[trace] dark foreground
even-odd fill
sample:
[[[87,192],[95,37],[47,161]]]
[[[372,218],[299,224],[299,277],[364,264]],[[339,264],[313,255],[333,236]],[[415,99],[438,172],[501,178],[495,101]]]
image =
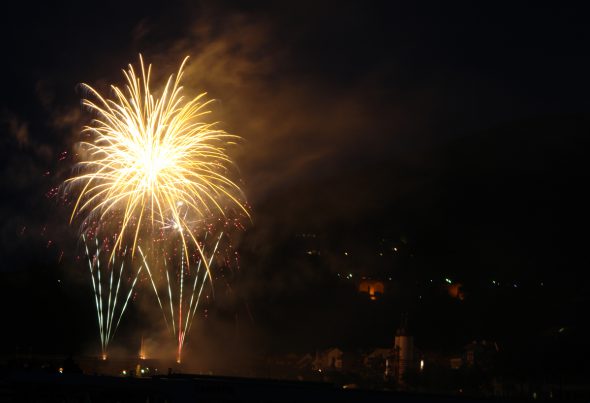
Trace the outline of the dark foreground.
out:
[[[298,382],[194,375],[181,375],[155,376],[151,378],[128,378],[71,374],[28,373],[13,374],[0,381],[0,402],[82,402],[86,403],[103,402],[147,402],[152,403],[165,402],[169,403],[182,402],[363,402],[473,402],[482,400],[462,398],[411,395],[396,392],[343,389],[327,383]]]

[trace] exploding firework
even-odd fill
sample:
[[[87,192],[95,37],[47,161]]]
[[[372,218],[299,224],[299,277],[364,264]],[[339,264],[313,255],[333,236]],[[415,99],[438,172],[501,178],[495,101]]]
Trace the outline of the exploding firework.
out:
[[[224,215],[228,202],[247,214],[241,189],[228,175],[233,165],[225,149],[239,138],[216,128],[216,124],[203,122],[211,101],[204,101],[206,92],[190,100],[184,100],[181,83],[186,57],[177,74],[170,76],[159,96],[153,94],[150,86],[151,64],[146,69],[140,55],[141,76],[137,75],[132,65],[124,73],[127,83],[123,90],[113,85],[114,99],[106,99],[90,86],[84,85],[95,100],[86,99],[82,102],[99,116],[85,130],[95,141],[80,143],[88,158],[79,163],[81,174],[68,180],[68,185],[78,185],[82,187],[72,212],[72,219],[77,215],[96,218],[101,223],[112,211],[120,214],[117,237],[112,253],[124,247],[126,236],[132,230],[131,251],[134,255],[141,231],[149,227],[154,230],[159,223],[171,222],[178,228],[184,248],[188,251],[187,240],[198,249],[199,245],[187,216],[198,219],[213,212]]]
[[[202,222],[217,216],[225,216],[227,211],[238,211],[241,215],[249,216],[241,189],[229,175],[236,170],[226,150],[240,138],[229,134],[204,120],[211,102],[205,100],[205,92],[192,99],[183,98],[181,82],[187,57],[182,63],[177,73],[170,76],[161,91],[153,92],[150,85],[151,65],[146,68],[140,55],[140,73],[136,74],[132,64],[123,73],[127,82],[123,89],[112,85],[112,99],[106,98],[90,86],[84,85],[91,99],[84,99],[82,103],[98,116],[84,130],[91,140],[80,143],[82,159],[78,166],[78,174],[66,181],[67,189],[75,189],[79,192],[72,211],[71,220],[82,216],[82,234],[95,230],[89,223],[96,223],[98,230],[112,232],[114,239],[109,260],[128,249],[132,258],[140,252],[140,267],[146,270],[166,320],[167,315],[156,286],[153,267],[167,261],[161,247],[155,245],[156,238],[172,236],[180,241],[182,257],[178,268],[179,288],[177,313],[173,308],[173,296],[168,268],[165,268],[170,302],[170,322],[174,333],[178,338],[178,359],[206,279],[212,280],[210,266],[221,236],[208,257],[197,234],[203,233]],[[183,295],[185,274],[190,273],[191,262],[197,264],[191,293]],[[102,345],[112,337],[111,324],[99,319]],[[99,318],[104,314],[102,303],[97,296],[97,311]],[[101,294],[100,280],[97,287],[91,267],[95,295]]]

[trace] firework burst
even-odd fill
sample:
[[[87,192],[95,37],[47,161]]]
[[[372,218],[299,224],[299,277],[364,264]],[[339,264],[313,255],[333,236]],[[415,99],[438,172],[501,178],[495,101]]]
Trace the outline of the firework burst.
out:
[[[100,230],[112,232],[114,240],[109,261],[114,261],[116,254],[129,249],[132,260],[138,250],[141,256],[139,267],[146,269],[166,320],[166,315],[150,267],[157,262],[166,262],[165,253],[159,258],[153,255],[162,249],[154,244],[156,238],[171,235],[180,240],[182,257],[179,270],[180,286],[178,297],[178,312],[174,314],[168,269],[165,268],[170,301],[170,321],[178,340],[179,356],[206,279],[211,279],[210,265],[221,235],[208,258],[197,234],[203,231],[199,223],[216,216],[223,217],[231,210],[249,216],[242,190],[229,176],[235,169],[226,149],[240,138],[217,128],[216,123],[205,122],[211,101],[205,100],[205,92],[192,99],[184,98],[181,83],[187,58],[183,60],[177,73],[170,76],[161,91],[153,92],[150,85],[152,69],[150,64],[146,68],[140,54],[140,70],[138,75],[132,65],[123,71],[126,81],[124,88],[111,85],[112,98],[107,98],[88,85],[83,85],[90,96],[82,104],[97,115],[84,130],[90,140],[80,143],[82,159],[78,166],[78,174],[66,181],[66,190],[76,190],[77,196],[70,220],[82,217],[82,235]],[[105,315],[100,294],[100,279],[95,280],[92,259],[87,250],[96,299],[103,350],[111,337],[112,323],[101,319]],[[198,263],[193,284],[183,296],[185,271],[188,274],[191,261]],[[145,254],[148,250],[154,261]],[[191,253],[196,250],[196,257]]]
[[[142,230],[155,228],[154,224],[171,221],[179,230],[184,248],[188,251],[187,242],[200,249],[187,215],[194,219],[215,213],[223,215],[228,203],[248,214],[241,189],[228,175],[233,165],[226,151],[239,137],[216,128],[216,123],[203,123],[211,101],[204,101],[206,92],[188,101],[182,95],[181,81],[187,57],[182,63],[177,74],[170,76],[158,97],[150,88],[151,64],[146,68],[140,55],[141,72],[138,76],[131,64],[124,73],[126,80],[124,90],[112,85],[113,99],[106,99],[90,86],[84,85],[95,100],[85,99],[82,103],[98,115],[84,131],[91,135],[93,141],[80,143],[88,158],[79,163],[80,174],[68,180],[66,184],[80,186],[81,190],[73,209],[71,219],[79,215],[102,222],[112,212],[119,214],[117,237],[112,254],[124,246],[126,237],[130,234],[131,254],[135,254],[138,240]]]

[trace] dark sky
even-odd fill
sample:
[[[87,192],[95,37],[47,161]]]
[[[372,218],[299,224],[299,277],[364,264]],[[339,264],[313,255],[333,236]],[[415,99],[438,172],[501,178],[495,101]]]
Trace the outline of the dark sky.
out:
[[[41,351],[90,348],[95,334],[88,280],[80,272],[75,227],[67,225],[68,209],[50,194],[69,173],[74,163],[70,155],[82,126],[91,116],[80,107],[82,81],[98,88],[122,81],[121,69],[138,60],[138,52],[155,65],[156,78],[172,73],[185,55],[191,55],[185,85],[189,93],[208,92],[223,128],[246,139],[234,153],[254,215],[237,244],[243,262],[232,280],[230,297],[220,297],[209,337],[262,350],[307,350],[338,344],[353,347],[383,345],[390,341],[402,312],[408,311],[418,342],[429,348],[460,346],[472,338],[497,338],[508,344],[513,337],[535,337],[565,325],[577,338],[585,332],[578,308],[588,306],[587,290],[588,200],[589,60],[586,10],[562,4],[513,3],[375,2],[298,2],[263,2],[93,3],[36,6],[23,2],[1,15],[2,83],[0,99],[1,159],[0,242],[3,316],[15,326],[6,336],[5,351],[19,345]],[[337,276],[343,271],[392,281],[383,299],[371,306]],[[446,276],[464,284],[465,301],[452,300],[440,289]],[[377,254],[397,244],[405,254],[378,261]],[[521,287],[517,290],[490,290],[492,279]],[[322,257],[313,261],[302,256],[309,247],[322,248]],[[316,245],[301,243],[302,233],[316,233]],[[343,251],[351,252],[355,260],[343,260]]]

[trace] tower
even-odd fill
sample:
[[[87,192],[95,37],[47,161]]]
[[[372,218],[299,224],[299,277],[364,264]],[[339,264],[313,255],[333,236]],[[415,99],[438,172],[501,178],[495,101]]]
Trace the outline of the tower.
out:
[[[395,361],[394,368],[394,375],[399,385],[404,385],[404,378],[408,370],[412,367],[413,363],[414,348],[413,341],[413,337],[409,335],[407,325],[407,314],[403,314],[400,326],[397,330],[395,335],[394,344]]]

